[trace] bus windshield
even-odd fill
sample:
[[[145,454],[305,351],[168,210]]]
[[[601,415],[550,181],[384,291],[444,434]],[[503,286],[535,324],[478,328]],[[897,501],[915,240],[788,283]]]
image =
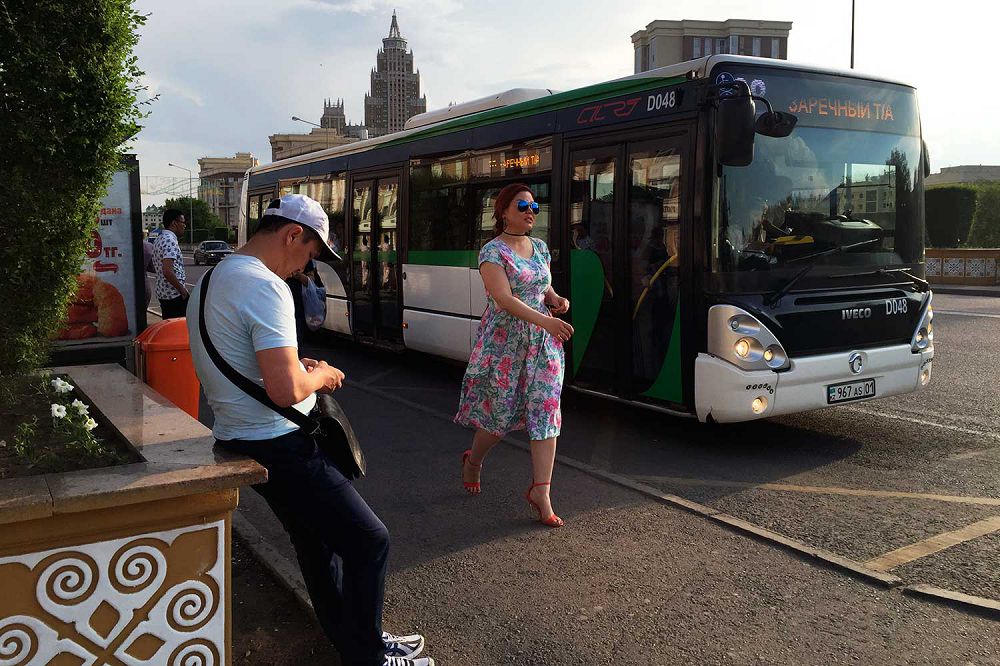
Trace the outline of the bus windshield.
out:
[[[775,110],[793,112],[799,121],[791,136],[779,138],[756,135],[754,160],[748,167],[725,167],[718,182],[712,262],[718,288],[729,291],[765,291],[814,262],[809,280],[827,280],[833,275],[863,274],[880,268],[903,267],[922,277],[924,230],[919,119],[914,91],[904,86],[794,71],[760,69],[749,73],[732,68],[726,74],[746,80],[755,94],[766,97]],[[829,253],[829,249],[849,247],[846,251]]]

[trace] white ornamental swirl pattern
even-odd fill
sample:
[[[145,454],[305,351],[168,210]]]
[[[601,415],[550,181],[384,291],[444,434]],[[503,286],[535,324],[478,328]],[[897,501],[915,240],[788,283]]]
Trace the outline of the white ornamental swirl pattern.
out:
[[[179,646],[170,656],[167,666],[220,666],[220,656],[215,646],[208,642],[200,639],[196,639]]]
[[[167,619],[172,629],[186,632],[195,631],[206,622],[215,614],[218,607],[219,591],[214,585],[210,586],[200,581],[187,581],[172,598],[168,606]]]
[[[43,562],[43,572],[39,579],[38,586],[39,592],[52,602],[64,606],[72,606],[87,600],[93,593],[97,585],[99,577],[99,570],[94,558],[79,552],[54,555]]]
[[[150,540],[143,540],[142,542],[132,543],[119,550],[112,558],[109,569],[112,585],[120,592],[130,594],[139,593],[155,583],[159,584],[162,579],[167,567],[166,557],[162,551],[163,543]]]
[[[0,626],[0,666],[24,666],[30,663],[37,653],[39,648],[37,636],[31,628],[22,623],[14,623],[4,626]]]
[[[220,520],[161,531],[15,555],[0,557],[0,666],[30,666],[61,663],[175,666],[221,666],[226,663],[226,607],[228,603],[226,545],[226,523]]]

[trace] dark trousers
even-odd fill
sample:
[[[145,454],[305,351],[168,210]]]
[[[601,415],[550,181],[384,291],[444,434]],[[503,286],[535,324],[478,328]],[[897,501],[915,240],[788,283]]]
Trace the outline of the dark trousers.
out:
[[[161,308],[162,319],[181,318],[186,317],[186,307],[189,299],[182,297],[166,300],[158,298]]]
[[[385,526],[333,463],[317,447],[311,437],[295,431],[279,438],[259,441],[237,440],[216,442],[222,447],[251,457],[268,470],[268,482],[252,487],[264,497],[285,528],[296,551],[301,571],[321,627],[339,652],[344,666],[369,666],[383,663],[384,648],[381,623],[390,534]]]

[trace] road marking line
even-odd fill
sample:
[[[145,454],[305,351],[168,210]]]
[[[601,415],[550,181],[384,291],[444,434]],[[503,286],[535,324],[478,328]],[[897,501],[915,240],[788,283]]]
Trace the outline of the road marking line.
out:
[[[865,563],[867,567],[878,571],[887,572],[897,567],[965,542],[1000,530],[1000,516],[994,516],[969,525],[960,529],[940,534],[921,541],[895,550],[873,559]]]
[[[934,314],[939,314],[960,316],[992,318],[1000,318],[1000,314],[978,313],[972,313],[959,311],[939,310],[935,308],[934,310]]]
[[[1000,453],[1000,447],[993,447],[993,448],[978,450],[968,451],[952,455],[945,458],[948,460],[965,460],[975,458],[983,455]]]
[[[726,487],[820,494],[843,495],[847,496],[929,500],[933,501],[990,506],[1000,506],[1000,498],[944,495],[925,493],[917,493],[819,486],[810,486],[775,483],[760,483],[664,476],[648,476],[636,475],[631,478],[650,483],[671,483],[681,485]]]
[[[993,433],[955,426],[937,423],[912,417],[867,409],[857,406],[851,406],[844,409],[860,412],[867,415],[894,419],[909,422],[918,425],[940,428],[1000,441],[1000,435]]]

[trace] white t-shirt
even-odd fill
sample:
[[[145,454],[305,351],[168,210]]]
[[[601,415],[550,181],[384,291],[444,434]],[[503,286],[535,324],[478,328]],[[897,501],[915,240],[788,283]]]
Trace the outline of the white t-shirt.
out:
[[[182,253],[176,235],[170,230],[164,229],[156,239],[153,245],[153,261],[156,277],[155,289],[158,300],[172,300],[182,295],[168,282],[163,273],[162,263],[163,259],[174,259],[173,267],[174,273],[179,282],[184,283],[186,278]]]
[[[262,374],[256,358],[256,351],[284,347],[297,347],[293,300],[287,284],[255,257],[233,254],[213,269],[206,305],[206,326],[211,340],[221,356],[240,374],[263,386]],[[220,440],[242,439],[255,440],[275,438],[296,430],[298,426],[266,407],[234,385],[218,370],[202,344],[199,323],[201,279],[191,292],[187,322],[194,367],[215,417],[213,433]],[[293,407],[304,413],[309,413],[317,401],[314,394]]]

